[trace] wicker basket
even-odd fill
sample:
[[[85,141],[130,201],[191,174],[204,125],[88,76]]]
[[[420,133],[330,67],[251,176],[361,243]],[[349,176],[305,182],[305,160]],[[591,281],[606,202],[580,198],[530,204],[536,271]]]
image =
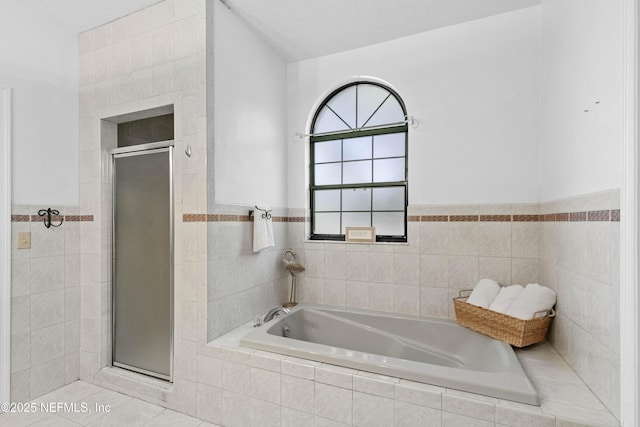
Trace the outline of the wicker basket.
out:
[[[523,320],[467,303],[467,299],[471,290],[462,290],[459,297],[454,298],[454,304],[457,322],[461,325],[473,330],[518,347],[523,347],[537,343],[544,340],[555,313],[553,309],[535,313],[533,318],[529,320]]]

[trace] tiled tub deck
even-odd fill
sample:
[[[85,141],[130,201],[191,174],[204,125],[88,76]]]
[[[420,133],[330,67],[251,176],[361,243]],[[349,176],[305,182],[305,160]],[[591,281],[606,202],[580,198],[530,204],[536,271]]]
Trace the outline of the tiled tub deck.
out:
[[[247,324],[209,343],[200,351],[207,354],[198,357],[199,397],[198,416],[211,422],[224,425],[251,425],[251,419],[259,418],[263,426],[298,426],[302,425],[333,426],[355,425],[360,426],[511,426],[516,427],[619,426],[618,421],[569,367],[553,348],[546,342],[517,351],[518,358],[541,396],[541,407],[532,406],[450,389],[394,378],[243,347],[238,344],[241,337],[253,329]],[[208,406],[200,406],[202,396],[207,396]]]
[[[76,426],[199,426],[290,426],[402,426],[487,427],[492,426],[539,427],[618,426],[618,422],[547,342],[517,351],[518,357],[540,394],[542,403],[540,407],[521,404],[469,393],[349,369],[238,346],[240,337],[253,329],[246,325],[201,347],[194,370],[197,374],[197,399],[195,409],[198,419],[163,408],[162,399],[139,397],[154,402],[150,403],[90,384],[78,381],[39,398],[35,402],[78,402],[108,404],[113,409],[107,413],[13,413],[0,415],[0,425],[15,426],[37,425]],[[136,373],[131,379],[141,379]]]

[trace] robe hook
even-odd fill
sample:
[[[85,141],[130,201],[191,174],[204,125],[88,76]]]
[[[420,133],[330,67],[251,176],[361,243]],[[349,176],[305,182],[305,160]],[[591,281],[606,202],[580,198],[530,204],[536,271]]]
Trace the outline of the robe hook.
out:
[[[53,210],[50,208],[46,209],[42,209],[38,211],[38,215],[44,217],[43,220],[44,224],[46,228],[55,227],[60,227],[65,219],[61,216],[59,217],[60,221],[60,223],[56,225],[52,223],[52,216],[56,216],[56,218],[60,214],[58,210]]]

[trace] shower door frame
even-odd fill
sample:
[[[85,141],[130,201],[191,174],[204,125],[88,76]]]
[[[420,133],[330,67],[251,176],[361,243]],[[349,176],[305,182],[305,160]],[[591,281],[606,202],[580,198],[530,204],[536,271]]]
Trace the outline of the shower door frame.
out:
[[[111,158],[110,180],[111,186],[111,306],[111,366],[128,370],[173,383],[174,377],[174,286],[175,279],[174,256],[175,245],[174,226],[174,171],[173,158],[174,140],[163,141],[122,147],[109,150]],[[162,152],[169,152],[169,197],[170,201],[169,218],[169,245],[170,263],[169,267],[170,275],[169,281],[170,323],[170,367],[168,376],[115,361],[116,337],[115,333],[116,319],[115,313],[116,295],[116,280],[115,276],[116,260],[115,252],[116,242],[116,188],[115,183],[116,173],[115,162],[117,157],[130,157]]]

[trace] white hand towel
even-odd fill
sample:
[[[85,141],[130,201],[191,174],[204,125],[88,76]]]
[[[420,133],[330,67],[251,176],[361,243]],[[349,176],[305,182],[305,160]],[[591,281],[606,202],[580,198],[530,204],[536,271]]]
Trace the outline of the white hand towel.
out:
[[[525,289],[520,285],[513,285],[511,286],[502,287],[499,293],[490,305],[489,308],[491,310],[505,314],[514,301],[520,294]]]
[[[263,217],[264,211],[256,209],[253,215],[253,251],[258,252],[266,248],[275,246],[275,242],[273,232],[273,226],[271,218]],[[264,207],[265,211],[270,211],[270,208]]]
[[[556,293],[549,288],[535,284],[528,284],[520,294],[514,301],[505,314],[514,317],[525,320],[529,320],[533,318],[535,313],[539,311],[549,310],[556,304]]]
[[[497,282],[491,279],[481,279],[477,284],[466,301],[467,303],[486,308],[488,308],[500,291],[501,287]]]

